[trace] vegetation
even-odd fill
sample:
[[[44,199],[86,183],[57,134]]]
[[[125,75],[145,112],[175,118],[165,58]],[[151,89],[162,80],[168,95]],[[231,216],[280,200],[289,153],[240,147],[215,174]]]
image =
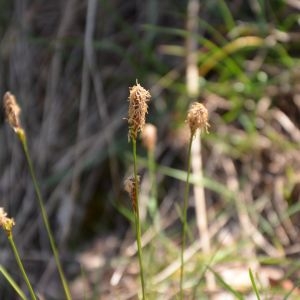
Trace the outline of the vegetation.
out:
[[[1,233],[0,299],[43,297],[47,299],[209,299],[230,297],[243,300],[252,295],[258,299],[299,299],[299,268],[300,158],[299,43],[299,7],[295,0],[261,0],[159,1],[56,0],[41,2],[3,1],[0,5],[0,30],[2,38],[0,57],[0,83],[2,94],[9,90],[15,95],[22,110],[21,122],[26,134],[26,143],[19,143],[13,136],[3,113],[1,121],[0,180]],[[128,88],[138,82],[152,95],[147,116],[142,125],[133,131],[132,126],[138,124],[128,115]],[[190,134],[187,112],[192,102],[202,103],[208,110],[209,134]],[[128,198],[122,183],[128,176],[131,189]],[[149,142],[145,122],[154,124]],[[10,123],[16,132],[19,125]]]

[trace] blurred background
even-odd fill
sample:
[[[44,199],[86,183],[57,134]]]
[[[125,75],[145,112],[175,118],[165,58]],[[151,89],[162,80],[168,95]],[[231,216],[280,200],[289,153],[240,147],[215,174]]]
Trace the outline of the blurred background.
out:
[[[15,94],[22,109],[21,119],[28,137],[30,151],[66,274],[75,299],[137,299],[139,280],[129,197],[123,189],[123,181],[132,171],[131,146],[128,142],[127,116],[129,88],[138,82],[152,94],[147,120],[156,126],[158,135],[155,156],[155,184],[150,180],[146,149],[138,142],[139,170],[141,177],[141,202],[145,263],[151,299],[174,299],[178,290],[179,272],[176,264],[180,251],[180,211],[183,203],[184,183],[186,177],[188,132],[185,125],[186,113],[191,101],[200,101],[208,107],[210,123],[209,134],[203,133],[201,147],[192,155],[202,159],[203,176],[200,168],[192,178],[188,216],[189,228],[186,299],[223,299],[250,298],[253,292],[248,273],[250,266],[256,276],[263,299],[299,299],[300,201],[300,5],[298,0],[191,0],[183,1],[57,0],[48,1],[0,0],[0,91],[2,95],[8,90]],[[48,240],[41,220],[34,190],[20,143],[7,123],[1,109],[0,128],[0,204],[15,220],[14,237],[27,271],[35,289],[46,299],[64,299]],[[197,199],[194,189],[204,186],[206,207],[204,219],[209,220],[204,235],[209,237],[210,243],[204,256],[199,241],[203,237],[198,226]],[[20,285],[26,290],[5,235],[1,233],[0,262]],[[155,196],[160,218],[159,226],[154,230],[148,203],[150,195]],[[17,299],[11,286],[0,276],[0,299]]]

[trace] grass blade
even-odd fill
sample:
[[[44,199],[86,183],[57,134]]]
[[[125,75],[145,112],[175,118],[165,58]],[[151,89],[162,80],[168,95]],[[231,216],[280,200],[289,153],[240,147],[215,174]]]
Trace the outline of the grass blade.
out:
[[[257,286],[256,287],[255,279],[252,272],[250,268],[249,269],[249,274],[253,289],[256,295],[257,299],[258,300],[260,300],[260,298]]]
[[[0,267],[0,271],[6,279],[16,292],[22,300],[27,300],[27,298],[24,293],[18,285],[7,271],[1,264]]]
[[[211,268],[208,265],[207,269],[209,269],[215,276],[217,280],[223,287],[226,290],[236,297],[236,299],[242,300],[244,299],[241,293],[232,288],[229,284],[226,283],[220,275]]]

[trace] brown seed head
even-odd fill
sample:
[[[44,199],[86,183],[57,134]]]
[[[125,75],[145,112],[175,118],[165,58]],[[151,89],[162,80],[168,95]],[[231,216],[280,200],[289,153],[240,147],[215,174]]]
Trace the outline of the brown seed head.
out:
[[[8,91],[8,92],[5,93],[3,98],[4,104],[4,108],[6,117],[9,124],[14,130],[16,133],[20,128],[21,130],[20,116],[21,110],[18,104],[14,95]]]
[[[142,87],[138,82],[136,85],[130,88],[130,93],[128,101],[129,101],[128,120],[129,130],[128,139],[136,140],[137,138],[138,132],[142,132],[145,124],[145,116],[148,111],[148,107],[147,102],[150,101],[151,96],[149,92]]]
[[[206,108],[203,104],[197,102],[193,102],[188,112],[187,117],[187,121],[189,125],[192,137],[193,136],[194,136],[196,132],[197,129],[203,130],[204,129],[207,133],[208,131],[208,127],[210,126],[208,122],[208,112]]]
[[[0,208],[0,225],[7,234],[7,235],[11,235],[12,233],[12,229],[15,224],[14,220],[13,218],[9,218],[8,219],[7,214],[1,206]]]
[[[144,129],[141,134],[142,142],[145,147],[148,151],[154,151],[157,141],[157,127],[149,123],[147,123],[146,125],[145,123]]]
[[[129,195],[132,203],[132,205],[134,212],[136,212],[137,206],[137,194],[138,190],[136,184],[134,176],[129,176],[124,182],[124,188],[126,192],[128,192]],[[140,182],[140,176],[137,176],[138,185]]]

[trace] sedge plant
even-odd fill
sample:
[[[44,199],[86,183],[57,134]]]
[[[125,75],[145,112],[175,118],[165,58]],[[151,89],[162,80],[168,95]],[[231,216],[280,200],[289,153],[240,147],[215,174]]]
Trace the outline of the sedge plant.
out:
[[[190,107],[187,114],[187,118],[186,123],[187,121],[190,131],[190,137],[188,145],[187,168],[187,174],[184,195],[184,199],[182,215],[182,233],[180,263],[181,261],[180,274],[180,300],[184,299],[183,288],[184,266],[184,252],[186,244],[187,220],[187,216],[188,200],[190,183],[191,163],[191,153],[192,143],[198,129],[208,131],[209,124],[208,121],[208,112],[206,108],[202,103],[194,102]]]
[[[134,175],[126,180],[125,181],[125,190],[129,193],[131,200],[133,209],[135,225],[135,229],[138,252],[138,256],[140,269],[140,276],[142,292],[142,299],[145,300],[145,278],[144,274],[142,254],[141,235],[141,226],[139,208],[139,177],[137,171],[137,163],[136,144],[138,133],[143,131],[145,124],[145,116],[148,111],[148,106],[147,102],[150,100],[151,96],[149,92],[145,89],[137,82],[136,85],[130,88],[130,94],[128,99],[129,103],[128,116],[128,125],[129,129],[128,134],[128,138],[132,143],[133,163],[134,171]]]
[[[38,299],[33,289],[31,284],[24,267],[17,248],[15,244],[12,231],[13,227],[15,224],[14,219],[12,218],[7,217],[7,214],[1,206],[0,209],[0,226],[5,232],[7,236],[12,249],[19,268],[27,286],[32,300],[36,300]]]
[[[6,92],[4,96],[4,107],[7,120],[9,124],[17,135],[22,145],[22,146],[33,182],[42,217],[47,233],[56,264],[60,277],[65,295],[67,300],[71,300],[71,295],[69,287],[61,265],[57,248],[50,226],[49,221],[40,189],[37,180],[33,166],[32,160],[30,156],[27,139],[25,131],[21,125],[20,118],[21,109],[18,104],[14,95],[10,92]]]

